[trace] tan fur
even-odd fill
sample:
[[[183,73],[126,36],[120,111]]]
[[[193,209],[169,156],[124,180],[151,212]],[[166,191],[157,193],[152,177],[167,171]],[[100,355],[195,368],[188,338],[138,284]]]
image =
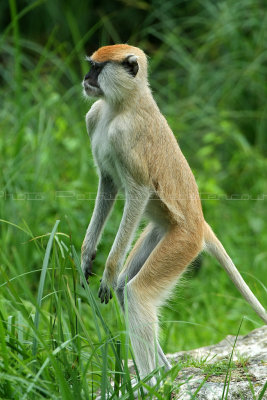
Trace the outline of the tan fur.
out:
[[[182,229],[178,226],[174,225],[168,232],[160,243],[151,254],[148,259],[139,272],[131,282],[130,286],[135,289],[144,300],[151,301],[160,302],[165,293],[168,294],[169,288],[175,284],[178,276],[183,273],[185,268],[198,254],[202,249],[202,234],[201,227],[193,233]]]
[[[109,302],[110,286],[115,289],[123,308],[126,281],[127,283],[130,334],[142,378],[155,367],[156,358],[153,346],[149,347],[157,329],[156,307],[162,303],[188,264],[204,249],[214,255],[226,270],[240,291],[264,321],[267,322],[266,312],[244,282],[225,250],[204,219],[197,185],[192,172],[166,120],[159,110],[152,96],[147,79],[147,62],[145,54],[138,48],[127,45],[116,45],[100,48],[90,58],[100,63],[107,62],[98,77],[99,90],[92,87],[85,78],[84,85],[86,95],[97,95],[101,98],[93,105],[86,118],[88,132],[91,138],[93,155],[101,178],[95,209],[83,245],[82,263],[85,274],[95,251],[104,224],[118,190],[122,190],[126,198],[122,221],[106,263],[99,294],[101,301]],[[151,221],[131,251],[124,266],[124,259],[131,243],[135,231],[144,215]],[[124,63],[130,55],[136,56],[132,61],[138,63],[138,71],[135,75],[125,69]],[[160,365],[170,366],[157,341]],[[102,192],[110,199],[110,193],[115,197],[106,204]]]
[[[123,61],[126,55],[130,54],[134,54],[139,55],[143,57],[144,53],[138,48],[124,44],[119,44],[117,45],[105,46],[95,51],[91,57],[95,62],[99,62],[114,61],[118,62]]]

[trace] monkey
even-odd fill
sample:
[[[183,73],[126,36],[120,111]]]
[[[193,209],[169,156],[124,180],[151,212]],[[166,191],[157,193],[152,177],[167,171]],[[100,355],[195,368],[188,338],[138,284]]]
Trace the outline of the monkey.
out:
[[[158,335],[158,309],[168,297],[179,278],[189,264],[204,250],[214,256],[226,271],[238,289],[262,320],[267,324],[267,313],[245,282],[221,243],[204,218],[197,184],[193,174],[165,118],[161,113],[154,99],[148,82],[147,57],[141,49],[127,44],[116,44],[99,48],[87,59],[91,66],[82,83],[85,97],[98,97],[86,115],[86,126],[91,142],[91,147],[99,178],[98,191],[92,216],[82,245],[81,256],[82,270],[87,280],[92,273],[92,265],[103,229],[119,191],[125,195],[124,208],[119,228],[107,259],[102,278],[98,295],[102,303],[108,303],[111,297],[111,287],[116,295],[124,312],[126,295],[130,338],[140,378],[143,379],[155,369],[157,365],[169,370],[171,366],[159,344]],[[147,225],[128,254],[136,231],[143,216],[148,219]],[[152,387],[156,381],[154,377],[148,382]]]

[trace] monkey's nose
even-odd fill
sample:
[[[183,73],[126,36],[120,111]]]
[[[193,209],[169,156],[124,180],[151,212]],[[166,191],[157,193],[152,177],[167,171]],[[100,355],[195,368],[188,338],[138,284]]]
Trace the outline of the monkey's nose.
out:
[[[82,82],[82,84],[84,88],[88,87],[88,84],[86,80],[84,79]]]
[[[84,80],[84,81],[88,79],[89,79],[90,75],[90,71],[85,75]]]

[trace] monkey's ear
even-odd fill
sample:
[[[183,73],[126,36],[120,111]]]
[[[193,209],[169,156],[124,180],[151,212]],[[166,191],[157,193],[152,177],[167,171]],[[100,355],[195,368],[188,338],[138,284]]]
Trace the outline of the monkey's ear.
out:
[[[124,60],[122,63],[122,64],[129,74],[130,74],[134,77],[135,77],[139,69],[138,61],[137,60],[137,56],[135,55],[128,55]]]

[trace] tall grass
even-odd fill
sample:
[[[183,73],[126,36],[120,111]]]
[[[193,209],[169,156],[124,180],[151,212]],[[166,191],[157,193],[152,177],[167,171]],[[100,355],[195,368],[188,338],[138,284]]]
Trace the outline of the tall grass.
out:
[[[50,235],[43,262],[37,298],[31,301],[25,299],[25,294],[16,291],[16,279],[10,280],[4,270],[0,271],[2,280],[1,289],[3,295],[0,305],[0,343],[1,347],[0,370],[0,396],[4,399],[20,400],[45,398],[70,400],[74,398],[81,399],[93,399],[97,394],[102,398],[117,399],[119,395],[121,399],[134,399],[136,391],[139,390],[139,399],[150,398],[162,400],[170,399],[173,389],[179,396],[179,388],[189,380],[175,382],[176,375],[183,367],[183,362],[178,362],[167,374],[158,368],[142,381],[132,384],[131,378],[134,371],[139,376],[134,363],[130,371],[128,366],[129,350],[129,336],[127,320],[127,294],[125,299],[126,315],[126,326],[122,323],[117,300],[114,297],[115,309],[113,316],[117,321],[115,333],[107,324],[90,288],[85,282],[78,257],[70,238],[62,239],[57,231],[59,221],[57,221]],[[146,382],[154,375],[158,376],[158,385],[150,389]],[[228,392],[229,383],[227,378],[233,367],[230,359],[226,371],[225,388]],[[196,398],[197,394],[212,372],[211,371],[192,395],[192,399]],[[78,275],[84,280],[85,289],[76,286]],[[31,273],[36,275],[37,270]],[[85,318],[86,313],[89,318]]]
[[[105,322],[98,305],[89,286],[85,284],[85,290],[76,287],[77,275],[83,276],[77,254],[70,240],[61,239],[57,229],[59,220],[51,233],[45,254],[39,284],[37,300],[25,301],[24,294],[16,291],[15,280],[10,281],[5,271],[1,269],[1,276],[2,280],[1,289],[3,296],[0,307],[0,341],[2,350],[0,361],[0,398],[15,399],[35,399],[47,397],[53,399],[90,399],[99,391],[103,399],[107,394],[111,398],[117,398],[118,392],[125,398],[134,398],[133,392],[143,385],[158,399],[167,398],[156,388],[150,389],[145,382],[150,379],[149,375],[144,382],[140,382],[131,387],[131,376],[127,364],[129,347],[128,329],[124,329],[122,324],[117,301],[114,299],[116,310],[117,327],[116,334],[112,334],[109,326]],[[116,381],[118,386],[111,384],[111,380]],[[90,318],[84,319],[84,314],[88,314]],[[160,379],[166,378],[163,373]],[[36,275],[37,271],[33,271],[32,275]],[[51,267],[48,268],[49,258]],[[141,398],[145,397],[144,393]]]
[[[69,10],[66,19],[60,20],[69,40],[60,40],[59,27],[55,26],[44,40],[34,40],[34,31],[24,35],[24,19],[45,6],[36,1],[22,11],[14,0],[9,0],[11,21],[1,35],[0,92],[0,249],[0,397],[11,399],[52,398],[93,398],[99,389],[103,395],[110,390],[114,399],[121,390],[125,398],[133,395],[129,383],[131,374],[125,361],[129,358],[127,331],[115,297],[108,306],[99,305],[97,299],[99,280],[120,219],[123,202],[119,200],[107,226],[95,261],[95,274],[85,292],[77,284],[78,257],[74,249],[79,249],[93,208],[97,181],[83,117],[90,105],[82,99],[80,82],[87,67],[84,61],[85,47],[95,49],[95,34],[102,45],[124,37],[114,23],[114,14],[103,15],[90,26],[85,34],[81,28],[78,16]],[[150,55],[150,78],[153,91],[195,173],[202,196],[205,215],[260,301],[266,305],[267,222],[266,217],[266,78],[266,8],[260,0],[238,2],[223,1],[218,4],[210,1],[179,3],[183,7],[176,7],[173,1],[163,2],[152,0],[137,32],[133,23],[129,42],[144,48]],[[213,260],[203,257],[201,270],[191,268],[162,312],[162,327],[161,342],[166,353],[214,343],[228,334],[237,332],[241,319],[246,316],[239,333],[243,334],[262,324]],[[166,400],[179,365],[170,374],[170,383],[159,371],[159,380],[167,382],[157,396]],[[47,5],[51,14],[54,6],[59,18],[58,3]],[[59,231],[51,233],[56,220],[60,220]]]

